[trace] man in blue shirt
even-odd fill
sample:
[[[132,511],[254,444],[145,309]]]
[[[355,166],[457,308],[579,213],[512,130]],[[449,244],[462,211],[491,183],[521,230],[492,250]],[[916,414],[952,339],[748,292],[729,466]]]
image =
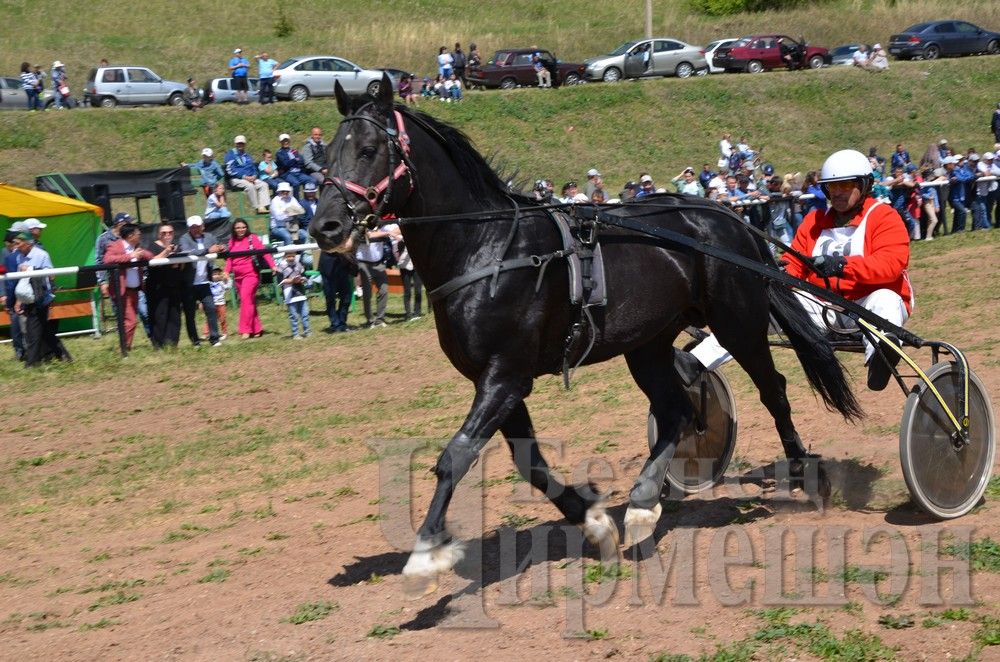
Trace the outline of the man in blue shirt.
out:
[[[910,156],[907,150],[905,150],[902,144],[897,144],[891,159],[891,166],[894,170],[897,166],[903,168],[911,162]]]
[[[229,62],[228,68],[232,77],[232,88],[236,94],[236,102],[240,104],[245,104],[249,102],[248,93],[248,74],[250,63],[242,54],[242,48],[237,48],[233,51],[234,55]]]
[[[247,140],[245,136],[239,135],[234,138],[234,148],[229,150],[224,156],[225,170],[229,177],[231,186],[245,192],[252,207],[260,214],[267,213],[267,208],[270,203],[270,190],[266,182],[258,178],[259,171],[256,161],[245,150]]]
[[[275,99],[274,92],[274,78],[273,73],[274,67],[278,65],[277,61],[269,57],[267,51],[255,56],[258,64],[259,88],[259,104],[274,103]]]
[[[222,168],[218,162],[213,158],[214,152],[211,148],[205,147],[201,153],[201,159],[194,164],[199,172],[201,179],[200,183],[206,197],[210,194],[218,182],[224,180],[225,176]]]
[[[952,156],[945,159],[944,163],[949,183],[948,201],[953,210],[952,226],[951,231],[953,233],[965,231],[967,212],[966,201],[969,184],[975,177],[974,173],[967,165],[964,158]]]
[[[51,279],[47,277],[30,278],[34,292],[34,302],[22,302],[16,298],[16,281],[8,281],[7,297],[15,299],[14,310],[22,320],[23,359],[28,368],[53,358],[70,362],[71,357],[57,336],[58,320],[49,320],[49,310],[54,297]],[[35,245],[35,238],[29,232],[20,232],[14,239],[14,250],[11,256],[17,271],[31,270],[52,269],[53,265],[47,252]]]

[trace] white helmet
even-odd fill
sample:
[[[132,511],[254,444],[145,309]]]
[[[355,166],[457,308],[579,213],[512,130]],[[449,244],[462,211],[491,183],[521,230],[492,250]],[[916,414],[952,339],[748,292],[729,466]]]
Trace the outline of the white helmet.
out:
[[[825,184],[839,181],[858,180],[861,187],[862,197],[868,196],[874,184],[873,170],[869,158],[857,150],[846,149],[835,152],[827,158],[822,167],[818,182],[826,193]]]

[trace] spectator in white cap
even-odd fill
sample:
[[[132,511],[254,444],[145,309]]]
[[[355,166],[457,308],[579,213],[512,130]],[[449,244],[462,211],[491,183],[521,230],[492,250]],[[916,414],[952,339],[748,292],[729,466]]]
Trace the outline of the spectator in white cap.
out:
[[[294,197],[299,198],[300,187],[309,182],[316,182],[306,171],[305,163],[301,153],[291,146],[291,136],[287,133],[283,133],[278,136],[280,147],[275,156],[275,160],[277,164],[279,177],[292,185]]]
[[[997,181],[993,179],[992,167],[995,154],[991,152],[985,152],[980,159],[976,154],[970,155],[970,161],[975,161],[975,183],[974,192],[975,196],[972,201],[971,206],[973,217],[973,231],[980,229],[991,229],[989,203],[993,197],[994,192],[997,188]]]
[[[40,239],[42,229],[46,229],[47,225],[36,218],[28,218],[22,222],[25,230],[29,231],[32,236],[37,247],[44,249],[44,246]]]
[[[249,60],[243,56],[241,47],[233,50],[233,57],[229,60],[228,69],[232,78],[232,88],[236,93],[236,102],[239,104],[245,104],[249,102],[248,89],[249,91],[248,76],[250,64]]]
[[[585,192],[589,199],[592,197],[595,190],[603,190],[605,188],[601,173],[596,168],[592,168],[587,171],[587,183],[585,188]],[[608,198],[606,194],[604,198]]]
[[[700,182],[696,176],[693,166],[688,166],[678,175],[671,180],[678,192],[682,194],[700,197],[704,197],[704,190]]]
[[[941,160],[943,166],[943,159],[949,156],[951,152],[947,139],[942,138],[938,142],[938,148],[939,156]]]
[[[277,195],[272,201],[270,211],[270,230],[272,237],[280,239],[283,245],[295,243],[305,243],[307,235],[304,225],[300,222],[305,211],[297,199],[292,196],[292,186],[287,182],[280,182],[277,188]]]
[[[234,147],[227,152],[224,158],[226,174],[230,177],[230,185],[234,188],[241,190],[246,194],[251,207],[255,208],[258,214],[266,214],[270,201],[270,189],[266,183],[258,178],[258,167],[252,156],[245,151],[247,139],[244,135],[237,135],[234,139]]]
[[[214,158],[214,152],[210,147],[204,147],[201,152],[201,157],[194,165],[198,169],[201,179],[200,184],[206,197],[210,195],[217,183],[224,182],[225,174],[220,164]],[[187,163],[182,162],[181,166],[187,166]]]
[[[655,192],[655,188],[653,178],[647,173],[642,173],[639,182],[639,188],[635,195],[635,199],[640,199],[649,195]]]
[[[64,65],[61,61],[57,60],[53,62],[51,73],[51,78],[53,86],[53,96],[56,109],[62,109],[70,106],[70,94],[68,80]]]
[[[212,261],[201,260],[185,265],[182,270],[183,274],[182,303],[187,334],[192,344],[198,347],[201,343],[196,316],[198,303],[202,304],[209,329],[209,340],[212,347],[221,345],[217,316],[211,288]],[[224,248],[211,232],[205,232],[204,221],[201,216],[193,215],[186,220],[188,231],[182,235],[178,242],[179,251],[190,256],[203,256],[207,254],[222,252]]]
[[[887,70],[889,66],[888,58],[886,53],[880,44],[875,44],[872,49],[869,71],[880,72]]]

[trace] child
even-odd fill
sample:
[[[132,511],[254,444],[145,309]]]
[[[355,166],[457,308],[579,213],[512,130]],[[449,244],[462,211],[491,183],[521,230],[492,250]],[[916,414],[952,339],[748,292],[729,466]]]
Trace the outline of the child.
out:
[[[210,288],[218,320],[218,326],[220,333],[220,340],[226,339],[228,331],[226,313],[226,293],[232,286],[228,279],[225,278],[222,268],[216,267],[212,269]],[[205,337],[208,337],[209,331],[207,325],[203,327]]]
[[[462,99],[462,93],[461,82],[454,73],[452,74],[445,84],[448,97],[448,102],[454,101],[457,102]]]
[[[420,97],[433,97],[435,94],[431,81],[430,77],[424,77],[422,83],[420,93]]]
[[[310,333],[308,301],[305,292],[306,277],[304,268],[298,261],[295,253],[288,252],[285,261],[281,266],[281,275],[282,279],[279,284],[283,289],[284,301],[287,306],[292,336],[296,340],[308,337]],[[298,325],[301,324],[302,332],[301,337],[298,332]]]
[[[278,167],[270,150],[265,149],[262,155],[262,159],[258,164],[258,178],[266,182],[270,188],[272,197],[275,194],[278,184],[283,181],[278,176]]]

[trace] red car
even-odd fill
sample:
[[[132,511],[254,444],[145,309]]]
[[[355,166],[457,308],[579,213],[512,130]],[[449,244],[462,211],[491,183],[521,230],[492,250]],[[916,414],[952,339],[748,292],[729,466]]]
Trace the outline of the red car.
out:
[[[791,69],[800,69],[804,68],[817,69],[832,62],[828,49],[809,45],[784,35],[755,35],[744,37],[731,45],[717,49],[713,58],[713,64],[729,72],[745,71],[751,73],[759,73],[766,70],[784,67]]]
[[[583,64],[560,62],[549,50],[528,48],[498,50],[490,60],[478,67],[470,67],[465,74],[469,84],[489,88],[511,89],[519,86],[526,87],[537,87],[538,81],[533,64],[533,55],[538,54],[543,64],[550,72],[553,88],[562,85],[574,85],[584,82],[585,68]]]

